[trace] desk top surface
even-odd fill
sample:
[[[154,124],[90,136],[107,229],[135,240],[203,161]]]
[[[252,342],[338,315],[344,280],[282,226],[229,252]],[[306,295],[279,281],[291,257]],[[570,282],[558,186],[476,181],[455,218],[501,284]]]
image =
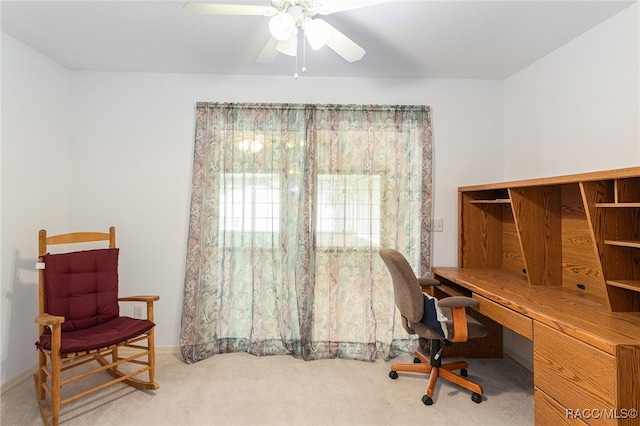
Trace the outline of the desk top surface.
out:
[[[579,290],[547,286],[530,286],[525,277],[499,269],[439,267],[433,269],[433,275],[441,277],[510,309],[588,343],[600,349],[615,355],[617,347],[622,345],[640,347],[640,312],[611,312],[607,306],[588,298]]]

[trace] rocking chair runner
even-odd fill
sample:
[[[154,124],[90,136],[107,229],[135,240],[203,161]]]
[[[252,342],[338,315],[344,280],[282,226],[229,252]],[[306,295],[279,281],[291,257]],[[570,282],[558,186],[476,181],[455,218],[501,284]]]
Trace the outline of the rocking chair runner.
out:
[[[36,344],[39,350],[38,370],[34,377],[41,411],[46,424],[58,425],[61,405],[67,403],[116,383],[122,382],[139,389],[150,390],[158,389],[159,385],[154,381],[155,359],[154,342],[154,302],[159,300],[159,296],[141,296],[118,298],[118,262],[119,250],[115,245],[115,228],[111,227],[108,233],[94,232],[78,232],[47,237],[45,230],[39,231],[39,314],[34,320],[38,324],[40,338]],[[61,390],[63,386],[103,371],[109,373],[114,379],[92,388],[62,399]],[[56,254],[48,254],[48,245],[109,241],[109,247]],[[119,315],[119,302],[146,302],[147,319],[136,319]],[[61,373],[94,360],[99,363],[93,370],[74,373]],[[139,376],[144,373],[148,373],[148,380],[142,380]],[[127,347],[126,353],[118,353],[121,347]]]

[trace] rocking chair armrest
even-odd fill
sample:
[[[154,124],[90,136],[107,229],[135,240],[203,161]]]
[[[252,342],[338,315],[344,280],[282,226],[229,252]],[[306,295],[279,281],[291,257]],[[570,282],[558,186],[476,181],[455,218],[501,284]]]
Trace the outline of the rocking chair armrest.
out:
[[[154,302],[159,300],[159,296],[155,295],[138,295],[140,296],[136,296],[122,297],[118,298],[118,301],[123,302],[146,302],[144,303]]]
[[[62,324],[66,319],[62,316],[56,316],[44,313],[34,318],[34,322],[42,326],[54,326]]]

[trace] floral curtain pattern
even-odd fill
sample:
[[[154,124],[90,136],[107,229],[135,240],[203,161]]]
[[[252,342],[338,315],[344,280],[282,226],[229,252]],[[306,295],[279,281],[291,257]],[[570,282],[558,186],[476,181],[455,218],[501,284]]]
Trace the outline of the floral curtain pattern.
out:
[[[378,246],[393,247],[403,252],[420,275],[430,272],[431,238],[428,225],[431,215],[432,149],[429,107],[417,106],[385,106],[197,103],[193,180],[180,343],[185,362],[195,362],[219,353],[242,351],[258,355],[289,354],[305,359],[344,358],[374,361],[377,356],[388,359],[413,349],[415,342],[403,329],[395,305],[390,277],[377,252]]]

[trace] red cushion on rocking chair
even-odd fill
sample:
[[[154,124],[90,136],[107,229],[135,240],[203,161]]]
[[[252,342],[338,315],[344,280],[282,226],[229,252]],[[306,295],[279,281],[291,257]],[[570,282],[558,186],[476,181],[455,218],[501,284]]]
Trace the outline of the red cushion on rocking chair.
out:
[[[90,328],[62,333],[60,353],[83,352],[106,347],[119,343],[149,331],[155,324],[151,321],[126,317],[119,317],[109,321]],[[43,333],[40,337],[38,346],[42,349],[51,350],[51,333]]]
[[[47,314],[65,317],[61,330],[61,353],[79,352],[108,347],[149,331],[154,325],[152,321],[119,316],[118,293],[118,262],[119,248],[107,248],[45,255],[43,259],[45,264],[44,274],[46,289]],[[48,330],[41,335],[37,346],[42,349],[51,349],[51,334]]]
[[[66,319],[62,326],[62,332],[79,330],[95,326],[101,323],[109,321],[119,316],[118,293],[118,262],[119,248],[109,248],[45,255],[43,259],[45,264],[44,275],[46,290],[46,313],[56,316],[62,316]]]

